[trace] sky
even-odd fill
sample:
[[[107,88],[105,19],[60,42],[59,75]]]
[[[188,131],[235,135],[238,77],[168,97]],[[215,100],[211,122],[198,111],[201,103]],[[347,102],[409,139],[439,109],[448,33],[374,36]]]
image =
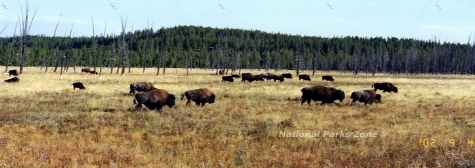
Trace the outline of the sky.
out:
[[[155,28],[170,27],[181,25],[190,25],[257,30],[274,33],[283,33],[297,35],[332,37],[352,36],[369,37],[387,37],[410,38],[425,40],[437,40],[447,42],[467,43],[470,39],[475,40],[475,0],[469,0],[29,0],[29,5],[33,14],[36,10],[36,18],[33,23],[31,34],[53,35],[55,25],[59,22],[58,35],[67,35],[72,28],[74,36],[90,36],[94,33],[92,27],[94,21],[96,34],[109,33],[118,33],[121,29],[121,18],[127,18],[127,31],[151,27]],[[0,30],[5,29],[0,36],[12,36],[20,10],[20,4],[24,4],[26,0],[0,0]]]

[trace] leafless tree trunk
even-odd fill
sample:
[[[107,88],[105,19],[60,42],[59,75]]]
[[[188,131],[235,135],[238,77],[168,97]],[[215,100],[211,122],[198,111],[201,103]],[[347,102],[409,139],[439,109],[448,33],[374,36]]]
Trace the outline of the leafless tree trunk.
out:
[[[121,72],[122,76],[125,72],[126,50],[126,43],[125,38],[127,26],[127,19],[126,19],[122,17],[121,20],[121,29],[122,27],[121,38],[120,52],[121,60],[121,68],[122,68]]]
[[[26,0],[25,2],[25,6],[21,8],[19,19],[20,23],[20,30],[21,34],[20,39],[20,65],[19,74],[23,73],[23,70],[27,60],[26,51],[26,46],[25,44],[32,26],[33,22],[34,21],[36,16],[36,12],[32,15],[31,15],[28,1]]]

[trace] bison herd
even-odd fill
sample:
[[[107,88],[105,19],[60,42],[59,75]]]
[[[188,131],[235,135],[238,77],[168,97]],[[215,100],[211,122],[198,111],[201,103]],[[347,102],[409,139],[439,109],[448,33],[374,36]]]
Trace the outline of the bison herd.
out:
[[[171,108],[176,105],[176,96],[163,89],[159,89],[149,82],[136,82],[129,85],[129,94],[133,96],[133,102],[135,106],[135,110],[140,110],[144,106],[151,110],[161,111],[162,107],[167,106]],[[301,104],[305,103],[310,104],[312,101],[321,102],[321,104],[328,104],[333,103],[336,101],[342,102],[345,98],[345,92],[339,89],[331,87],[318,85],[316,86],[306,87],[301,89]],[[390,93],[392,92],[397,93],[398,89],[394,84],[387,82],[375,83],[372,85],[372,89],[353,91],[350,96],[351,100],[351,104],[358,103],[368,104],[379,103],[382,101],[382,95],[377,93],[378,90]],[[216,96],[212,91],[207,88],[201,88],[185,91],[181,96],[181,100],[187,100],[186,105],[189,105],[192,101],[198,106],[202,107],[206,104],[213,104],[216,100]],[[239,75],[222,76],[222,82],[234,82],[236,78],[241,78],[241,82],[269,81],[270,80],[282,82],[286,79],[292,79],[292,74],[288,73],[277,75],[269,73],[256,75],[249,73],[243,73]],[[16,70],[7,71],[9,76],[14,76],[4,81],[8,83],[19,82],[18,73]],[[82,82],[74,82],[72,85],[74,90],[78,89],[81,90],[87,89]],[[302,74],[298,76],[299,80],[311,81],[311,79],[309,75]],[[328,81],[333,82],[336,80],[331,76],[326,75],[321,77],[323,81]],[[93,74],[97,74],[97,72],[86,69],[82,69],[82,72]]]

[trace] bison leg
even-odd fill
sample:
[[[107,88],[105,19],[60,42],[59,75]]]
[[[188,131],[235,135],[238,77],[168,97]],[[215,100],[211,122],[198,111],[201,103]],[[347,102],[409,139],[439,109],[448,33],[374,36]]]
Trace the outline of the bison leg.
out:
[[[187,107],[191,102],[190,98],[189,100],[188,98],[186,103]]]

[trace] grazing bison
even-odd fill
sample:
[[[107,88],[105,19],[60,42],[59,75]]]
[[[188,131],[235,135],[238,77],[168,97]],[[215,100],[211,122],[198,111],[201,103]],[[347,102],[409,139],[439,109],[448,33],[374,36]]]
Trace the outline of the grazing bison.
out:
[[[285,79],[285,77],[281,75],[275,75],[273,78],[274,82],[278,81],[283,82]]]
[[[87,73],[91,72],[91,69],[87,68],[83,68],[82,70],[81,68],[81,72]]]
[[[148,82],[137,82],[130,84],[130,89],[129,93],[131,94],[135,94],[137,92],[143,92],[150,91],[154,89],[155,89],[155,88],[152,83]]]
[[[142,105],[145,105],[148,109],[153,110],[161,111],[162,107],[168,105],[171,109],[171,107],[175,106],[175,102],[176,98],[175,95],[169,93],[165,90],[159,89],[155,89],[145,92],[140,92],[135,94],[134,99],[135,109],[138,110],[142,108]]]
[[[82,71],[81,72],[92,74],[96,74],[97,76],[98,72],[95,71],[88,68],[84,68],[80,70]]]
[[[356,91],[351,94],[352,103],[351,104],[358,102],[364,103],[366,106],[367,104],[380,103],[381,101],[381,96],[380,94],[376,94],[376,92],[372,90],[364,90],[360,91]]]
[[[185,96],[187,100],[186,105],[188,105],[192,102],[191,101],[195,102],[195,104],[199,106],[203,106],[207,103],[211,104],[215,102],[215,94],[208,89],[206,88],[202,88],[198,89],[192,90],[187,91],[181,95],[181,100],[184,100]]]
[[[245,73],[245,74],[243,73],[241,78],[242,80],[240,81],[245,82],[247,81],[251,83],[251,82],[256,81],[264,81],[264,76],[263,74],[257,75],[253,75],[249,73]]]
[[[322,76],[322,80],[325,81],[331,81],[331,82],[335,81],[333,77],[334,76],[324,75],[326,76]]]
[[[241,76],[241,82],[246,82],[247,81],[252,82],[252,76],[254,76],[250,73],[242,73]]]
[[[82,84],[84,83],[78,82],[74,82],[73,84],[72,82],[73,89],[76,90],[76,89],[83,90],[87,88]]]
[[[234,78],[240,78],[240,76],[236,74],[230,75]]]
[[[285,78],[292,79],[292,74],[288,73],[285,73],[281,75]]]
[[[234,80],[233,76],[223,76],[222,79],[223,82],[234,82]]]
[[[384,83],[375,83],[371,86],[373,87],[375,91],[380,90],[382,90],[384,92],[392,92],[396,93],[398,92],[398,88],[391,83],[387,82],[382,82]]]
[[[334,88],[322,86],[314,86],[312,87],[308,87],[301,89],[302,95],[301,100],[301,104],[305,103],[306,101],[309,105],[313,99],[313,101],[321,101],[321,104],[330,103],[334,103],[334,101],[338,100],[342,103],[345,98],[345,93],[342,91]]]
[[[299,74],[299,80],[302,80],[311,81],[311,79],[309,75],[305,74],[301,74],[300,76]]]
[[[17,70],[16,69],[14,70],[9,70],[8,72],[9,76],[18,76],[19,74]]]
[[[10,78],[6,80],[4,80],[4,82],[9,83],[14,83],[19,82],[20,79],[17,77],[14,77]]]

